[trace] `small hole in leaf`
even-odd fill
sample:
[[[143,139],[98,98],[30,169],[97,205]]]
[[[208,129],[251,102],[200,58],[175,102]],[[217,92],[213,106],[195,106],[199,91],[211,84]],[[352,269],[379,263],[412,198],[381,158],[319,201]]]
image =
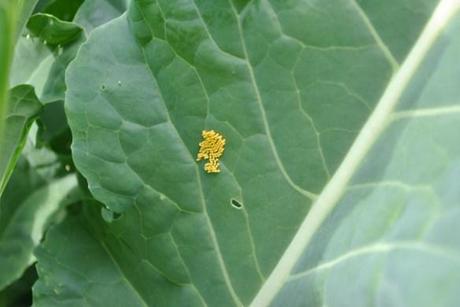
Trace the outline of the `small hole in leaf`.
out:
[[[116,212],[114,212],[104,207],[102,207],[101,210],[102,217],[106,222],[111,223],[121,217],[121,214]]]
[[[105,85],[101,85],[100,87],[101,91],[103,91],[107,88],[106,87]]]
[[[239,209],[241,209],[243,206],[244,205],[240,202],[234,199],[231,199],[231,204],[234,208]]]

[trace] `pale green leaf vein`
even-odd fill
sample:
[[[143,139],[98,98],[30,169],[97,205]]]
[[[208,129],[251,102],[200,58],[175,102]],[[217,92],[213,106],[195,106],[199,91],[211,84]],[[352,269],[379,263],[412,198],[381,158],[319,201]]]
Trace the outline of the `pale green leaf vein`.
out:
[[[400,242],[384,242],[378,243],[352,250],[332,260],[326,261],[315,267],[303,272],[300,272],[290,276],[286,282],[290,282],[307,277],[312,274],[316,273],[320,271],[330,269],[351,259],[357,257],[375,254],[383,254],[398,250],[407,250],[430,254],[431,255],[444,258],[450,260],[460,266],[460,254],[455,251],[431,244],[415,241],[414,242],[408,241],[402,241]]]
[[[102,240],[97,240],[96,238],[96,241],[100,243],[101,246],[109,257],[116,268],[119,272],[121,277],[124,281],[126,281],[127,286],[132,289],[133,293],[137,296],[142,306],[148,307],[149,306],[147,302],[142,295],[127,277],[119,264],[113,256],[111,252]]]
[[[395,57],[394,56],[391,51],[385,43],[362,8],[357,2],[356,0],[351,0],[351,2],[355,7],[358,13],[359,13],[363,20],[370,33],[380,48],[393,69],[394,73],[395,72],[399,69],[399,64]]]
[[[186,271],[186,272],[190,279],[191,279],[191,275],[189,270],[185,263],[185,262],[179,250],[179,247],[173,236],[171,232],[168,233],[177,252],[179,256],[179,258]],[[199,290],[195,285],[194,283],[191,283],[191,286],[197,294],[203,306],[208,306],[204,299]]]
[[[204,196],[202,184],[200,175],[199,170],[196,164],[192,162],[193,163],[199,188],[199,192],[204,214],[208,227],[211,240],[215,248],[215,251],[217,256],[217,260],[221,269],[225,284],[226,284],[230,294],[232,298],[237,306],[241,306],[242,304],[232,285],[220,248],[214,228],[207,209],[207,203]],[[186,145],[180,134],[177,129],[168,112],[166,112],[167,116],[179,139],[182,143],[184,147],[191,157],[191,161],[195,161],[194,160],[192,153],[188,150]],[[159,90],[159,94],[163,102],[165,101],[158,83],[153,72],[148,64],[147,64],[150,74],[151,72],[152,79],[156,84]],[[147,58],[145,54],[144,49],[140,48],[143,54],[145,60],[147,61]],[[155,35],[150,27],[149,26],[152,35]],[[140,11],[143,15],[141,7],[139,8]]]
[[[273,153],[276,162],[283,176],[289,184],[297,191],[305,196],[309,199],[312,200],[316,199],[317,195],[298,186],[291,178],[287,172],[280,158],[272,137],[266,114],[265,108],[263,104],[261,96],[256,80],[252,65],[251,65],[245,41],[242,27],[241,20],[233,3],[231,0],[229,0],[233,12],[236,17],[241,44],[243,49],[243,53],[245,56],[250,78],[256,97],[256,101],[258,104],[262,117],[268,141]]]
[[[453,106],[434,108],[428,108],[413,110],[401,111],[393,113],[392,117],[389,119],[392,120],[408,119],[412,118],[427,117],[440,116],[447,115],[460,114],[460,106]]]

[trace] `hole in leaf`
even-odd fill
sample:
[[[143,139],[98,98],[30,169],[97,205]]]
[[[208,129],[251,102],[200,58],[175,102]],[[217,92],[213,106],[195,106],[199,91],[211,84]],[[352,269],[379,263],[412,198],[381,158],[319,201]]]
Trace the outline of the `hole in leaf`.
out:
[[[101,85],[100,87],[101,91],[103,91],[107,88],[106,87],[105,85]]]
[[[241,209],[243,206],[243,204],[235,199],[231,199],[231,205],[235,208],[237,209]]]
[[[116,212],[114,212],[104,207],[100,209],[102,210],[101,211],[102,217],[106,222],[111,223],[121,217],[121,214]]]

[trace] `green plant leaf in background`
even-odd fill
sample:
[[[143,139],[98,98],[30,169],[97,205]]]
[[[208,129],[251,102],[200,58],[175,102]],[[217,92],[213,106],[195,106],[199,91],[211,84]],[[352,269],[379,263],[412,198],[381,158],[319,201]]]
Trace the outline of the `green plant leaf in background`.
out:
[[[74,198],[68,198],[70,193],[77,186],[76,175],[69,175],[63,178],[49,179],[40,175],[24,157],[19,163],[1,199],[0,206],[1,213],[0,218],[0,272],[0,289],[4,288],[21,276],[27,267],[34,261],[33,250],[39,243],[52,215]],[[45,167],[53,168],[52,164]]]
[[[26,307],[32,305],[32,294],[30,290],[37,279],[37,275],[35,267],[29,267],[20,279],[6,288],[0,291],[0,307]]]
[[[39,119],[40,128],[38,132],[38,145],[47,144],[56,152],[70,156],[70,145],[71,139],[70,132],[64,111],[63,100],[48,104],[44,107]],[[97,0],[85,0],[76,13],[73,23],[85,29],[86,35],[90,34],[92,30],[114,18],[122,14],[126,9],[126,0],[101,1]],[[74,46],[64,64],[59,66],[61,75],[57,78],[64,87],[64,77],[65,65],[67,65],[76,53],[78,46]],[[64,91],[60,91],[59,97],[63,98]],[[55,74],[48,77],[56,79]],[[77,42],[80,44],[81,40]]]
[[[70,189],[76,187],[76,179],[74,175],[63,179],[55,178],[56,173],[61,166],[59,161],[49,153],[45,154],[45,149],[33,149],[30,145],[14,173],[13,172],[17,161],[25,144],[29,129],[41,110],[42,106],[35,94],[34,89],[31,85],[23,84],[14,78],[21,71],[24,77],[30,78],[28,68],[40,63],[41,55],[36,59],[36,55],[46,54],[45,49],[49,52],[51,44],[47,43],[37,52],[30,47],[30,53],[18,60],[18,54],[23,55],[21,43],[16,47],[15,57],[16,67],[14,67],[9,86],[14,85],[9,91],[9,99],[6,114],[2,115],[2,123],[5,127],[4,134],[0,139],[0,174],[1,178],[0,223],[0,278],[0,306],[7,306],[25,304],[30,296],[30,286],[36,278],[33,269],[19,280],[15,282],[30,265],[34,261],[33,250],[40,240],[56,211],[65,205],[61,200],[68,194]],[[16,38],[20,42],[29,38],[24,34],[24,28],[29,21],[29,32],[39,28],[40,24],[36,22],[37,18],[49,18],[47,17],[35,17],[30,20],[30,15],[37,1],[16,1],[9,4],[1,3],[3,9],[7,10],[8,17],[13,25],[9,29],[2,24],[2,43],[9,37],[8,32],[16,31],[15,40],[10,44],[13,49]],[[47,34],[52,39],[53,31],[43,31],[36,36]],[[13,180],[7,185],[11,173],[13,173]],[[2,60],[7,60],[6,54],[2,54]],[[2,69],[2,73],[8,74],[8,69]],[[29,296],[25,286],[29,284]],[[69,35],[60,35],[63,40]],[[60,69],[66,69],[62,64]],[[59,20],[55,25],[59,27]],[[63,72],[61,72],[63,85]]]
[[[71,21],[74,19],[75,15],[82,4],[87,1],[81,0],[39,0],[36,6],[35,13],[43,13],[54,16],[59,19],[65,21]]]
[[[397,306],[401,297],[404,306],[432,306],[433,301],[420,299],[420,293],[438,299],[436,306],[455,306],[459,301],[455,294],[458,266],[443,264],[420,250],[426,247],[420,226],[447,213],[439,200],[438,211],[427,210],[433,197],[423,194],[427,185],[434,189],[433,195],[452,198],[445,204],[458,203],[460,197],[455,186],[455,166],[460,153],[454,141],[455,114],[460,76],[453,54],[458,54],[458,18],[449,19],[458,7],[457,1],[443,0],[440,11],[451,15],[436,13],[418,44],[414,44],[438,1],[413,1],[403,4],[399,1],[336,1],[315,4],[305,0],[236,2],[226,1],[136,1],[132,2],[129,13],[95,30],[67,72],[67,111],[74,139],[73,152],[77,167],[86,177],[93,195],[113,212],[124,214],[110,223],[104,223],[97,206],[89,203],[82,213],[53,229],[37,253],[39,278],[33,292],[36,306],[51,306],[66,302],[96,306],[111,304],[135,306],[227,306],[244,305],[341,306],[344,297],[355,306],[367,306],[374,301],[384,306]],[[228,140],[220,175],[207,175],[194,160],[203,128],[221,131]],[[337,266],[338,272],[326,270],[356,254],[369,255],[369,271],[360,268],[360,257],[348,266]],[[437,284],[427,276],[438,270],[452,278],[442,292],[432,286]],[[386,274],[405,274],[413,279],[393,277],[404,293],[397,293],[380,278]],[[288,276],[321,266],[319,270],[297,284],[285,283]],[[439,247],[453,261],[459,247],[452,238]],[[454,113],[453,118],[427,122],[432,110],[435,115]],[[406,240],[418,248],[400,251],[397,245]],[[341,198],[352,175],[350,193]],[[410,121],[414,112],[427,115]],[[241,202],[242,209],[233,208],[232,201]],[[348,283],[362,276],[354,288]],[[411,263],[423,264],[416,272]],[[365,155],[376,139],[375,148]],[[411,188],[422,183],[423,190]],[[80,250],[85,258],[75,256]],[[423,107],[435,109],[414,111]]]
[[[78,38],[81,33],[81,28],[80,28],[71,22],[62,21],[55,17],[51,15],[40,13],[34,15],[28,20],[27,27],[32,35],[42,40],[45,44],[49,44],[53,46],[58,45],[64,45]]]
[[[8,84],[10,68],[15,44],[25,24],[37,1],[38,0],[30,0],[26,1],[22,0],[18,1],[14,1],[0,0],[0,28],[2,35],[0,38],[0,119],[4,118],[7,107]],[[3,120],[0,120],[0,139],[3,133]]]
[[[41,146],[45,145],[50,147],[54,152],[70,156],[70,148],[71,138],[70,131],[64,111],[64,106],[62,101],[52,103],[48,104],[44,107],[42,112],[38,121],[39,127],[37,138],[37,145]]]
[[[99,26],[119,16],[127,10],[128,0],[86,0],[82,5],[78,11],[75,17],[74,22],[82,26],[88,33]]]
[[[20,154],[30,126],[41,110],[41,102],[50,102],[64,98],[65,85],[64,80],[64,72],[67,65],[74,57],[81,42],[82,30],[76,25],[58,20],[53,16],[38,14],[31,17],[27,23],[28,30],[37,38],[32,39],[30,35],[20,36],[15,51],[15,55],[10,76],[10,88],[9,111],[3,116],[5,128],[4,136],[0,141],[0,173],[1,179],[0,192],[3,190]],[[70,43],[78,39],[80,43]],[[34,94],[36,90],[39,97]]]
[[[0,195],[1,195],[15,166],[16,162],[19,157],[27,137],[29,129],[42,107],[35,94],[33,87],[26,85],[19,85],[10,90],[9,97],[8,110],[4,119],[4,125],[7,127],[2,138],[0,138],[0,148],[1,152],[0,159],[0,172],[1,176],[0,187]]]
[[[30,84],[34,87],[38,97],[42,103],[48,103],[64,99],[64,93],[66,89],[64,79],[64,75],[66,67],[75,56],[81,43],[85,40],[82,29],[76,24],[69,22],[62,21],[53,16],[39,13],[31,17],[27,24],[27,32],[19,39],[12,67],[10,85],[15,86],[21,84]]]
[[[29,18],[36,1],[26,1],[16,26],[19,42],[16,47],[10,82],[10,93],[9,110],[5,116],[6,128],[5,137],[0,140],[1,159],[0,170],[2,177],[2,192],[19,157],[31,126],[35,119],[39,116],[39,129],[35,126],[29,137],[28,144],[0,202],[0,273],[0,306],[8,306],[22,302],[27,302],[27,291],[24,291],[24,284],[30,284],[34,277],[30,274],[12,284],[34,260],[32,253],[51,221],[55,219],[54,215],[68,203],[79,199],[75,175],[61,176],[72,170],[69,154],[70,137],[63,108],[65,86],[64,73],[68,64],[74,57],[80,45],[85,39],[82,29],[77,24],[65,21],[72,19],[81,1],[58,1],[40,2],[43,13],[37,8],[38,13]],[[123,11],[91,12],[87,10],[78,19],[83,22],[90,18],[94,27],[120,15]],[[99,8],[93,1],[87,0],[88,6]],[[35,96],[34,87],[37,92],[40,99]],[[23,32],[23,25],[28,27]],[[39,101],[47,105],[42,106]]]
[[[18,12],[17,13],[18,8],[14,6],[14,4],[9,1],[3,0],[0,3],[0,28],[3,33],[0,39],[0,118],[4,118],[7,108],[7,103],[8,79],[10,68],[10,64],[14,47],[15,36],[16,32],[16,20]],[[0,121],[0,138],[3,132],[3,121]]]
[[[10,98],[8,104],[9,111],[3,116],[5,128],[4,136],[0,141],[0,193],[2,192],[15,166],[16,161],[20,154],[30,126],[41,110],[41,102],[63,99],[65,90],[64,75],[65,68],[75,55],[79,44],[73,44],[73,48],[68,46],[69,42],[76,40],[81,34],[81,28],[73,24],[60,21],[49,15],[36,14],[27,23],[28,31],[32,32],[38,39],[31,39],[29,35],[19,37],[14,60],[10,77]],[[34,87],[39,96],[40,100],[35,96]],[[44,45],[45,40],[49,41]]]
[[[18,39],[23,31],[25,26],[38,1],[39,0],[19,0],[21,1],[16,1],[17,9],[18,14],[17,19],[15,22],[16,34],[16,42]]]
[[[65,89],[64,74],[66,67],[75,56],[80,45],[85,39],[81,28],[76,23],[66,22],[48,14],[38,13],[31,17],[27,23],[27,31],[19,39],[14,58],[11,76],[10,85],[18,87],[23,84],[33,85],[42,103],[50,104],[44,107],[40,119],[41,124],[39,133],[40,143],[48,144],[58,152],[68,154],[70,140],[65,115],[62,110]],[[120,15],[123,11],[123,4],[117,2],[113,5],[118,9],[113,9],[107,12],[103,10],[106,6],[110,6],[111,2],[98,2],[87,0],[78,12],[78,18],[75,22],[92,25],[85,30],[89,33],[92,29],[109,20]],[[10,146],[1,146],[1,150],[5,152],[3,159],[5,163],[9,162],[9,171],[14,168],[14,159],[7,161],[10,156],[6,151],[13,151],[19,154],[21,141],[25,140],[27,130],[24,130],[23,137],[17,140],[17,145],[10,142]],[[62,1],[53,1],[50,5],[60,7]],[[8,134],[12,134],[15,127],[8,127]],[[4,184],[6,184],[8,178],[5,173]],[[36,118],[31,116],[28,124]],[[48,12],[48,6],[44,10]]]
[[[19,38],[12,67],[12,72],[10,76],[10,86],[15,86],[10,95],[14,97],[20,97],[14,92],[27,89],[34,90],[29,86],[34,86],[41,103],[55,103],[44,107],[43,113],[40,118],[41,124],[40,137],[43,137],[42,142],[50,142],[50,145],[62,152],[66,151],[62,148],[68,144],[67,123],[63,112],[54,112],[62,107],[65,89],[64,73],[68,64],[74,57],[79,47],[85,39],[81,29],[77,24],[60,20],[54,16],[47,14],[37,13],[28,20],[26,31]],[[23,129],[19,127],[16,116],[8,121],[15,120],[15,126],[8,127],[7,134],[0,149],[2,153],[2,162],[0,166],[9,172],[0,170],[3,175],[2,188],[6,183],[9,175],[14,168],[15,162],[21,151],[21,145],[24,141],[27,134],[28,128],[40,110],[36,109],[37,105],[30,104],[30,113],[24,125]],[[89,19],[93,16],[86,9],[82,8],[87,13],[83,14]],[[58,3],[66,1],[53,1],[52,5],[59,7]],[[59,125],[59,131],[49,131]],[[32,101],[29,96],[22,104]],[[112,14],[101,14],[107,19]],[[97,19],[93,17],[95,27]],[[13,141],[12,135],[17,135]],[[83,17],[79,19],[85,21]],[[32,91],[28,95],[32,95]]]

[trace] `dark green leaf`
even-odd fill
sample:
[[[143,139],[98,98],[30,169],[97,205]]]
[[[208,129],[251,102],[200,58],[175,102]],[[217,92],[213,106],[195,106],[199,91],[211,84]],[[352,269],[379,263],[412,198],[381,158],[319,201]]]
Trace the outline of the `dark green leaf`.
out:
[[[429,106],[434,115],[458,114],[458,63],[451,55],[443,63],[423,53],[428,49],[438,56],[458,53],[458,16],[447,31],[445,27],[460,5],[452,0],[442,0],[443,15],[436,14],[418,44],[413,45],[437,1],[382,1],[255,1],[237,4],[227,1],[136,1],[127,14],[93,32],[68,71],[67,111],[74,138],[73,152],[77,167],[86,176],[92,194],[114,212],[125,214],[105,224],[97,207],[55,228],[39,253],[40,279],[34,291],[37,306],[51,306],[72,299],[76,306],[86,301],[95,306],[114,303],[132,306],[227,306],[244,305],[265,306],[271,303],[281,306],[343,306],[343,296],[354,306],[398,306],[390,290],[377,278],[384,273],[379,260],[360,271],[359,262],[337,275],[324,274],[283,292],[288,275],[321,265],[324,257],[326,268],[368,243],[371,251],[394,247],[378,240],[399,233],[387,225],[410,225],[418,219],[416,204],[424,207],[422,194],[406,195],[393,201],[388,191],[374,190],[374,185],[391,166],[391,181],[400,180],[410,186],[416,178],[452,197],[445,204],[456,204],[460,200],[455,183],[459,152],[455,141],[456,121],[443,118],[420,128],[417,117],[414,128],[402,124],[387,136],[383,132],[393,116],[412,119],[412,111],[391,114],[391,107],[399,102],[399,110]],[[445,267],[417,250],[405,259],[388,261],[389,271],[420,262],[428,265],[404,271],[415,279],[390,279],[400,285],[407,306],[431,306],[439,291],[427,278],[438,268],[449,282],[436,306],[455,306],[459,304],[456,288],[459,269],[449,262]],[[195,160],[202,129],[220,130],[228,140],[219,175],[206,174]],[[351,184],[370,185],[364,194],[355,195],[342,206],[339,202],[353,174],[357,180]],[[453,261],[460,247],[452,237],[442,246]],[[438,68],[440,74],[415,68],[422,64]],[[419,83],[432,77],[435,91]],[[423,210],[433,219],[448,213]],[[383,140],[373,154],[365,155],[370,146]],[[67,254],[56,255],[56,251],[67,242]],[[80,249],[88,258],[71,257]],[[417,244],[425,244],[420,237],[408,237]],[[331,215],[332,223],[325,218],[337,206],[340,210]],[[110,297],[105,290],[114,286],[116,294]],[[447,43],[434,39],[441,31]],[[400,26],[395,20],[411,23],[409,28]],[[393,22],[379,20],[377,11]],[[432,103],[448,107],[439,111]],[[236,199],[242,208],[231,206]],[[358,286],[348,284],[355,278]],[[392,11],[405,5],[408,9]],[[112,220],[104,210],[105,220]]]
[[[66,155],[70,155],[70,149],[71,139],[70,130],[67,123],[67,119],[64,112],[64,107],[62,101],[52,103],[48,104],[44,107],[39,119],[39,128],[37,136],[37,141],[39,146],[49,146],[54,152]]]
[[[27,161],[21,160],[0,201],[0,272],[0,290],[21,276],[25,269],[34,261],[33,250],[39,243],[50,221],[50,217],[69,202],[68,195],[77,186],[76,177],[72,175],[51,181],[45,180],[33,169]]]
[[[28,29],[33,36],[37,37],[42,40],[44,44],[55,45],[65,45],[74,40],[78,39],[81,33],[81,28],[75,24],[70,22],[63,21],[51,15],[39,13],[40,14],[36,14],[30,18],[27,24]]]
[[[55,16],[61,20],[68,21],[72,21],[75,15],[79,8],[85,1],[83,0],[40,0],[35,12],[38,13],[40,12]]]
[[[37,278],[37,274],[34,266],[30,266],[26,271],[21,277],[20,279],[16,281],[8,287],[0,291],[0,307],[28,307],[32,305],[32,285],[36,282]]]

